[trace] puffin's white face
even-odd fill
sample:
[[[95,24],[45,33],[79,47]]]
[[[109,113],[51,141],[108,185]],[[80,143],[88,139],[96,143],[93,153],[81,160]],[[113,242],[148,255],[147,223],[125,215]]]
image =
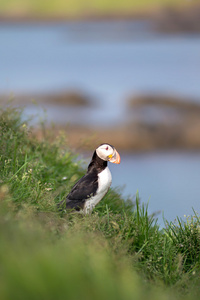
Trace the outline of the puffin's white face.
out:
[[[97,155],[103,160],[106,161],[110,161],[110,162],[119,164],[120,162],[120,156],[119,154],[114,147],[108,144],[103,144],[99,146],[96,150]]]

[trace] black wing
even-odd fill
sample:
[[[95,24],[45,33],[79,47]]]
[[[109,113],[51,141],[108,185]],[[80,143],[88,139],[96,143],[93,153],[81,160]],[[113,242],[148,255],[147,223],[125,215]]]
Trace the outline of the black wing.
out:
[[[70,200],[77,200],[82,201],[80,200],[85,200],[96,193],[98,186],[98,175],[88,173],[82,177],[73,187],[71,191],[67,196],[67,199]]]
[[[73,187],[71,191],[67,196],[67,199],[63,201],[58,204],[58,207],[62,207],[65,202],[66,205],[64,206],[68,209],[74,209],[79,210],[84,208],[84,204],[86,199],[87,199],[96,193],[98,186],[98,175],[93,173],[88,173],[82,177]]]

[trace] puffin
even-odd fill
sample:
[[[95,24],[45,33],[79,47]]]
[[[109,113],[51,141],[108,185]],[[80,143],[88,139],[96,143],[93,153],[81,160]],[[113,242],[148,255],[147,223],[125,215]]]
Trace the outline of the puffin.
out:
[[[103,143],[97,147],[93,154],[92,158],[89,164],[87,169],[87,173],[73,186],[70,192],[65,199],[58,203],[58,208],[69,210],[74,210],[80,212],[84,214],[90,214],[96,205],[98,204],[108,191],[110,187],[112,182],[112,178],[111,173],[108,167],[108,162],[119,164],[121,159],[119,154],[115,148],[111,145],[107,143]]]

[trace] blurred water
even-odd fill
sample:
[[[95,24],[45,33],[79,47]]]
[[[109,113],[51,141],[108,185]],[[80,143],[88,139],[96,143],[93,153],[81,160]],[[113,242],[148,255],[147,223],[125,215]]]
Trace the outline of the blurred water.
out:
[[[82,23],[34,24],[0,24],[0,93],[35,93],[57,91],[71,89],[78,89],[91,95],[91,100],[95,102],[96,106],[80,110],[52,105],[47,106],[47,115],[49,120],[57,122],[77,122],[81,124],[86,124],[106,126],[112,124],[126,121],[128,117],[125,99],[131,94],[154,92],[170,93],[200,101],[200,34],[180,35],[162,35],[155,33],[151,23],[145,22],[86,22]],[[192,214],[192,207],[200,211],[200,186],[199,181],[200,153],[157,153],[153,154],[142,154],[122,155],[122,162],[120,166],[110,165],[113,175],[113,186],[125,186],[123,193],[134,195],[138,188],[142,201],[147,202],[150,197],[149,208],[151,213],[161,210],[169,221],[175,219],[177,215],[181,217],[185,214]],[[26,114],[39,113],[41,108],[30,104],[25,111]],[[158,221],[163,224],[161,214]]]
[[[138,189],[141,202],[148,203],[149,213],[161,212],[157,215],[160,226],[164,226],[163,217],[168,221],[174,221],[177,216],[184,219],[184,215],[194,215],[192,209],[193,207],[195,211],[200,212],[200,153],[174,152],[168,153],[170,152],[157,153],[121,155],[121,164],[119,165],[110,164],[109,167],[113,176],[113,181],[112,186],[117,187],[121,186],[124,195],[128,196],[135,195]]]
[[[106,124],[123,121],[127,118],[125,101],[130,94],[136,94],[152,92],[159,92],[176,94],[185,97],[194,97],[195,101],[200,101],[200,38],[199,34],[191,35],[161,35],[155,32],[150,22],[85,22],[83,23],[31,24],[1,24],[0,29],[0,93],[33,92],[59,91],[71,88],[83,90],[90,94],[93,101],[99,106],[95,109],[81,110],[77,119],[66,107],[47,107],[51,120],[58,122],[79,121],[91,124]],[[28,114],[37,109],[32,106],[27,110]],[[60,118],[56,117],[60,112]]]

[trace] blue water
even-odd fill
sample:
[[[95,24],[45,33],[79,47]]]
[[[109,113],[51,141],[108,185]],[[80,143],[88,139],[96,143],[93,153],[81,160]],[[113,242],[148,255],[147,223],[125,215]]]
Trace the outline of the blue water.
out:
[[[127,99],[131,94],[166,93],[192,99],[194,101],[200,101],[200,34],[162,35],[155,32],[151,24],[147,22],[93,22],[75,23],[42,24],[0,24],[0,93],[14,94],[21,93],[41,93],[72,89],[77,89],[89,95],[94,105],[93,107],[80,109],[50,105],[46,106],[48,120],[58,123],[64,123],[73,122],[81,124],[100,125],[104,127],[126,122],[132,117],[127,108]],[[174,220],[177,215],[181,217],[192,213],[192,207],[198,211],[200,210],[200,153],[153,153],[149,154],[142,154],[122,155],[121,166],[110,165],[113,176],[113,186],[125,186],[123,195],[134,195],[138,189],[142,202],[149,202],[149,208],[150,212],[162,211],[167,220]],[[30,102],[25,110],[26,115],[42,112],[40,106],[35,106]],[[158,221],[163,224],[161,213]]]
[[[162,153],[136,154],[127,155],[122,153],[121,158],[121,165],[116,165],[110,164],[109,167],[113,175],[112,187],[122,187],[122,193],[127,196],[134,196],[138,190],[141,202],[148,203],[149,214],[158,212],[158,223],[162,226],[164,226],[163,216],[168,221],[174,221],[177,216],[185,220],[185,215],[194,215],[193,209],[199,213],[200,211],[200,153],[176,152],[164,152]]]
[[[71,89],[78,89],[91,95],[91,100],[97,104],[97,109],[91,109],[89,114],[84,110],[80,111],[76,122],[81,118],[81,122],[92,124],[107,124],[127,120],[126,100],[132,94],[136,95],[141,93],[158,92],[194,98],[195,101],[200,101],[200,35],[162,35],[155,33],[148,22],[86,22],[81,23],[35,24],[5,24],[0,26],[0,91],[14,94],[18,92],[35,92],[57,91]],[[54,117],[56,107],[47,107],[52,121],[73,122],[74,116],[67,108],[57,109],[61,113],[60,118]],[[31,111],[37,109],[31,106]]]

